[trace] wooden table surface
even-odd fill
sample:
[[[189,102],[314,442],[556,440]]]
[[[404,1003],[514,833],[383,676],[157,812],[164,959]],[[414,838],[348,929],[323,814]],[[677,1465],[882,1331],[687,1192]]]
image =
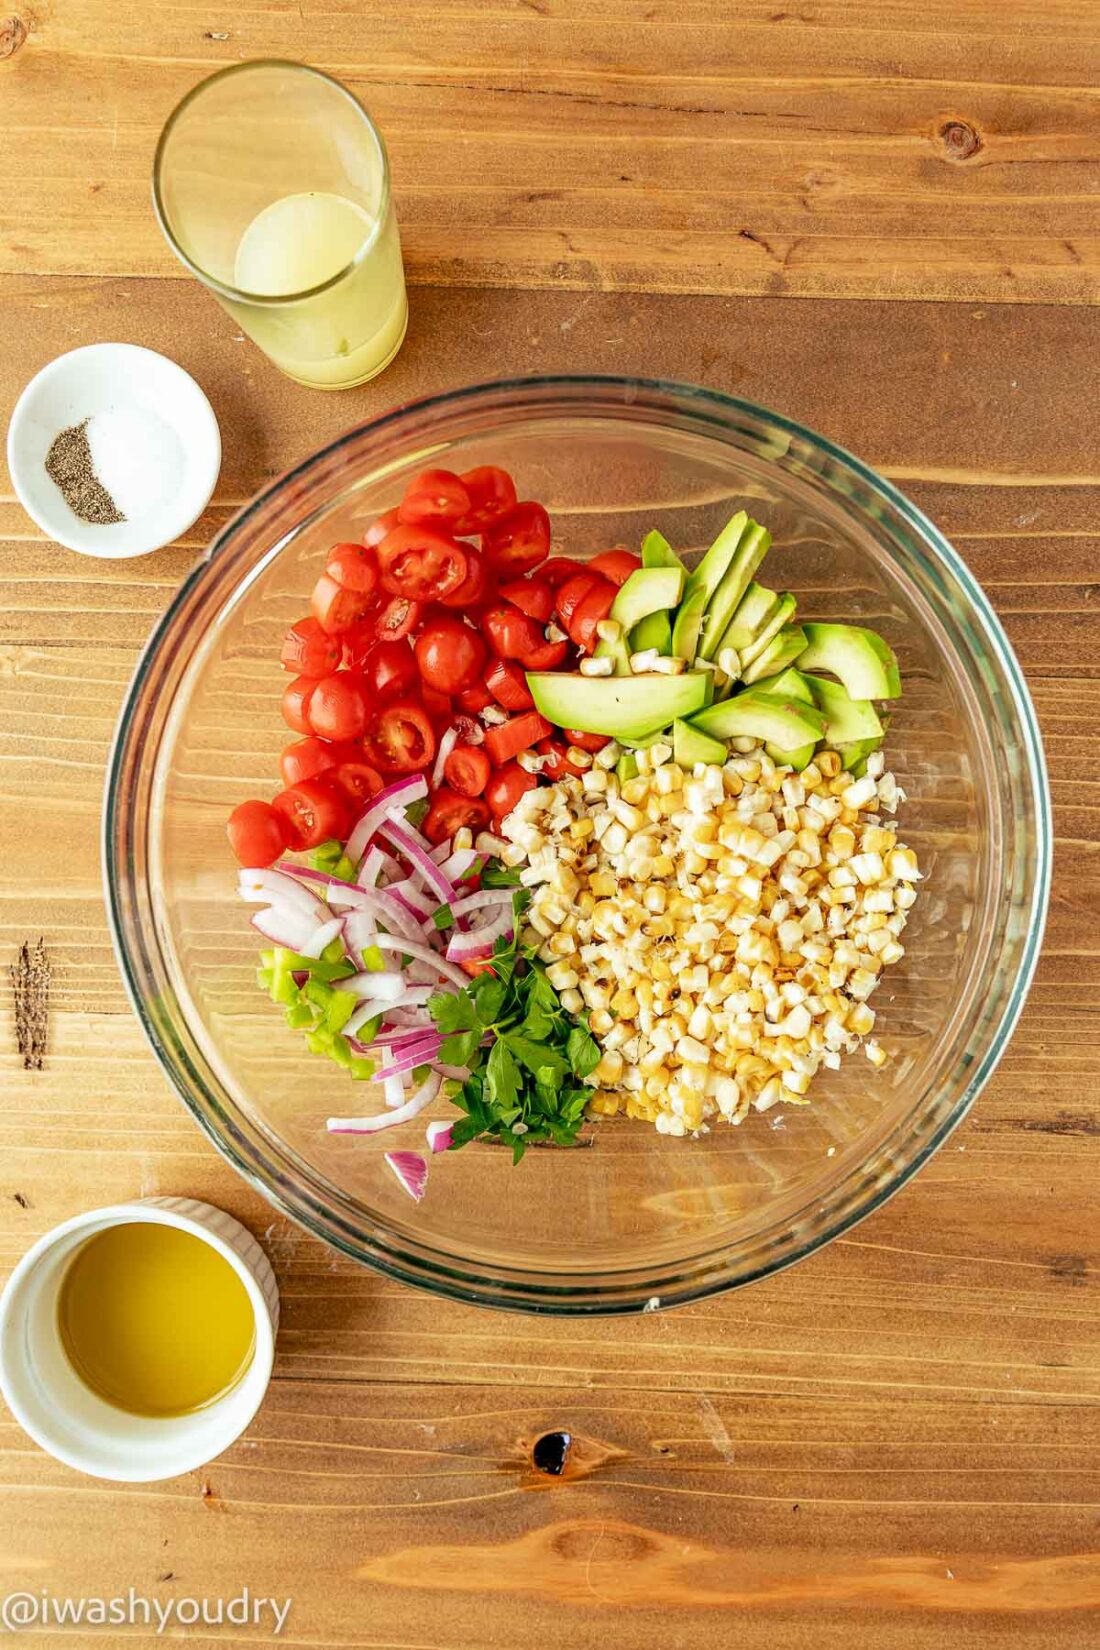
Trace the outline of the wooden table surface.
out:
[[[1100,741],[1100,477],[1096,383],[1100,197],[1100,14],[1089,0],[516,0],[10,0],[0,38],[0,415],[45,361],[83,342],[124,338],[172,353],[211,394],[227,447],[217,501],[179,546],[137,562],[97,565],[46,542],[0,480],[0,959],[43,934],[56,967],[45,1070],[22,1070],[6,988],[0,1025],[0,1264],[6,1272],[39,1232],[88,1205],[159,1191],[204,1196],[237,1212],[267,1244],[282,1286],[284,1321],[271,1395],[246,1438],[206,1470],[154,1487],[111,1487],[68,1472],[0,1418],[0,1591],[230,1597],[242,1587],[295,1600],[282,1640],[304,1645],[466,1650],[736,1643],[748,1650],[937,1650],[962,1646],[1095,1646],[1100,1628],[1100,1032]],[[125,1001],[107,940],[96,837],[105,754],[122,694],[146,633],[212,533],[261,483],[344,428],[405,397],[487,376],[578,368],[675,376],[754,397],[828,434],[898,481],[949,533],[989,591],[1028,674],[1048,743],[1058,837],[1054,900],[1039,974],[1015,1040],[971,1117],[911,1187],[847,1238],[767,1284],[668,1315],[601,1323],[510,1318],[430,1299],[341,1261],[250,1194],[198,1133],[156,1067]],[[303,58],[338,74],[370,104],[390,142],[414,308],[407,347],[381,382],[327,398],[281,380],[169,256],[149,210],[149,169],[157,131],[182,92],[219,65],[262,54]],[[530,1470],[531,1441],[553,1426],[577,1435],[578,1472],[553,1484]],[[198,1645],[257,1636],[251,1627],[194,1628]],[[66,1628],[50,1642],[91,1646],[105,1635]],[[117,1636],[138,1646],[160,1641],[140,1626]]]

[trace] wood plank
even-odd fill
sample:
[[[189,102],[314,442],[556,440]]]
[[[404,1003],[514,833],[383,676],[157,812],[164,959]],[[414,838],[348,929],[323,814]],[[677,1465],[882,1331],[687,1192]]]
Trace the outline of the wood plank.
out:
[[[943,0],[897,27],[898,7],[871,20],[853,3],[798,9],[763,3],[727,8],[596,4],[594,0],[543,0],[479,8],[283,4],[235,10],[231,29],[214,28],[200,7],[152,5],[131,18],[100,0],[71,0],[50,13],[27,7],[0,68],[0,272],[169,274],[185,278],[161,241],[148,204],[148,170],[157,132],[173,105],[203,73],[253,55],[299,56],[342,77],[371,107],[389,140],[411,282],[434,284],[813,296],[1091,302],[1098,292],[1100,144],[1096,82],[1100,43],[1087,6],[1068,4],[1037,28],[993,0],[972,4],[960,30]]]

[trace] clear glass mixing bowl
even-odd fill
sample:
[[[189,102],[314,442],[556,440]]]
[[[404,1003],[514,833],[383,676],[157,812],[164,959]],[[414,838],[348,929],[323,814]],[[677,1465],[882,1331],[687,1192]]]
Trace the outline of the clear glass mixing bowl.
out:
[[[964,1115],[1003,1052],[1034,969],[1047,902],[1051,835],[1046,777],[1034,713],[1015,658],[981,589],[941,534],[895,489],[840,449],[783,418],[731,397],[677,384],[570,377],[487,384],[403,407],[353,431],[266,489],[227,526],[175,599],[144,653],[123,710],[106,789],[105,854],[110,915],[127,987],[163,1068],[219,1149],[271,1202],[347,1254],[412,1283],[477,1303],[556,1312],[613,1312],[685,1301],[765,1276],[846,1231],[913,1175]],[[458,469],[498,462],[551,510],[558,550],[584,557],[658,527],[681,550],[701,550],[740,504],[773,529],[768,582],[797,592],[800,614],[862,620],[883,631],[899,654],[905,687],[889,728],[888,761],[906,790],[902,836],[918,850],[927,877],[905,936],[907,954],[873,998],[890,1063],[878,1072],[860,1055],[814,1080],[814,1105],[718,1126],[698,1142],[670,1140],[631,1120],[600,1124],[588,1149],[531,1151],[517,1169],[505,1149],[476,1145],[434,1160],[427,1197],[416,1207],[380,1162],[383,1150],[423,1144],[418,1125],[380,1139],[327,1136],[323,1119],[351,1106],[345,1074],[309,1054],[255,985],[256,938],[238,901],[224,819],[238,799],[274,792],[277,754],[289,736],[279,713],[281,632],[302,613],[327,546],[355,536],[428,464]]]

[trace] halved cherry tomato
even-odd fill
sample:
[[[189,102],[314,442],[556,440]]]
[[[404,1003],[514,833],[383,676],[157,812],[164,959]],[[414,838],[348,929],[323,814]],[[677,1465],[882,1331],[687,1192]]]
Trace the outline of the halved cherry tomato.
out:
[[[230,814],[227,823],[227,833],[232,849],[242,866],[252,868],[267,867],[279,858],[288,844],[288,834],[284,817],[265,801],[249,800],[238,805]]]
[[[542,629],[531,619],[509,603],[496,603],[483,614],[482,629],[491,650],[498,658],[524,660],[527,655],[544,644],[545,638]]]
[[[419,678],[415,657],[407,639],[373,642],[362,658],[360,671],[371,708],[414,694]]]
[[[568,648],[568,642],[547,642],[527,652],[522,661],[527,670],[542,672],[557,670],[565,659]]]
[[[391,594],[419,601],[437,600],[457,590],[468,577],[468,563],[465,550],[451,538],[431,528],[401,524],[392,530],[377,548],[383,588]]]
[[[347,589],[327,572],[318,578],[311,597],[311,607],[314,616],[324,631],[332,636],[341,635],[361,621],[370,610],[373,604],[371,595],[367,591]]]
[[[340,542],[330,550],[325,573],[345,589],[368,595],[376,588],[378,581],[378,564],[375,550],[362,544],[351,542]]]
[[[570,557],[550,557],[550,558],[539,566],[538,577],[550,583],[555,590],[570,578],[583,570],[583,564]]]
[[[573,729],[566,729],[564,737],[568,744],[589,752],[595,753],[602,749],[610,742],[608,736],[584,732]]]
[[[497,659],[486,672],[485,682],[493,697],[505,710],[520,711],[532,708],[534,701],[528,689],[524,670],[513,661]]]
[[[462,480],[453,472],[443,469],[430,469],[420,474],[409,484],[398,510],[399,520],[406,525],[435,527],[451,530],[471,509],[471,496]]]
[[[533,500],[517,504],[510,513],[494,523],[482,534],[482,548],[492,564],[500,570],[516,575],[532,570],[548,557],[551,540],[550,520],[545,509]]]
[[[540,576],[528,579],[513,580],[499,586],[499,597],[512,603],[531,618],[544,625],[551,619],[554,607],[554,593],[552,587]]]
[[[460,479],[470,499],[469,509],[458,525],[458,533],[463,534],[480,532],[516,508],[517,494],[513,480],[507,472],[496,466],[488,465],[475,468],[462,474]]]
[[[380,641],[401,639],[410,635],[419,626],[423,613],[423,604],[404,597],[394,597],[372,615],[375,635]]]
[[[631,574],[641,568],[642,564],[640,557],[622,547],[617,547],[610,550],[600,553],[587,564],[592,570],[600,573],[617,586],[621,586]]]
[[[452,711],[450,725],[456,733],[458,742],[466,744],[481,744],[483,737],[483,728],[481,723],[475,716],[459,712]]]
[[[365,761],[356,759],[341,762],[327,775],[354,806],[360,807],[383,789],[384,781],[376,769]]]
[[[453,708],[451,698],[423,681],[420,686],[420,698],[424,709],[435,727],[442,728],[450,725],[453,715]]]
[[[465,612],[469,616],[486,598],[491,586],[490,571],[483,555],[465,543],[462,548],[467,560],[467,577],[457,590],[438,599],[444,607]]]
[[[435,756],[436,739],[430,720],[423,706],[411,701],[401,701],[383,708],[373,724],[366,746],[368,759],[385,772],[412,772],[428,766]]]
[[[484,793],[484,798],[495,822],[500,822],[513,810],[521,796],[537,785],[536,777],[523,769],[513,761],[494,771]]]
[[[307,779],[313,778],[335,767],[338,761],[337,748],[332,744],[314,736],[310,736],[286,746],[280,756],[279,769],[284,787],[291,787]]]
[[[584,598],[601,580],[599,575],[585,569],[578,572],[557,587],[556,604],[558,616],[563,627],[568,630],[574,612]]]
[[[616,588],[608,580],[601,580],[588,593],[574,611],[568,628],[571,638],[577,647],[590,651],[595,647],[597,640],[596,625],[608,616],[616,595]]]
[[[285,824],[289,846],[296,852],[311,849],[332,838],[344,839],[350,823],[350,811],[347,801],[334,785],[323,779],[312,778],[286,789],[275,797],[272,805]]]
[[[480,798],[461,795],[443,785],[436,791],[422,826],[423,832],[430,842],[437,845],[452,838],[459,829],[466,828],[476,833],[489,823],[489,808]]]
[[[324,631],[315,617],[306,617],[296,622],[287,632],[282,645],[280,659],[284,669],[296,675],[316,679],[324,676],[337,668],[341,658],[341,645]]]
[[[564,746],[552,739],[548,738],[539,742],[536,748],[538,753],[547,759],[541,771],[550,779],[557,780],[566,775],[580,777],[584,771],[569,760]]]
[[[493,702],[493,697],[488,687],[479,681],[456,696],[458,701],[463,710],[474,716]]]
[[[444,764],[444,778],[453,790],[464,796],[470,797],[479,796],[484,790],[491,773],[490,759],[481,747],[460,743],[453,747]]]
[[[340,671],[321,679],[316,685],[309,704],[310,723],[314,733],[329,740],[350,740],[359,738],[365,730],[373,707],[370,701],[363,678],[353,671]]]
[[[294,731],[304,734],[310,733],[310,725],[308,719],[308,703],[317,679],[299,676],[287,686],[283,694],[282,703],[283,716],[287,723]]]
[[[416,663],[424,682],[443,694],[452,695],[472,685],[480,676],[486,655],[485,645],[480,636],[459,618],[448,615],[441,615],[429,621],[415,645]]]
[[[364,535],[364,542],[367,547],[377,547],[382,541],[399,523],[399,513],[397,508],[393,508],[380,515]]]
[[[500,767],[553,733],[553,726],[536,711],[529,711],[509,718],[507,722],[487,729],[485,735],[485,749],[495,767]]]

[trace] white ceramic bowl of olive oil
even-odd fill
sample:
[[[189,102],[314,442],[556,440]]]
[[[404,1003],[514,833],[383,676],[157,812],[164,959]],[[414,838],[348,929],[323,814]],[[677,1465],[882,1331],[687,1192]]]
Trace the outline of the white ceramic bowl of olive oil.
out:
[[[44,1235],[21,1260],[0,1298],[0,1389],[15,1417],[35,1441],[59,1460],[85,1473],[119,1481],[157,1481],[194,1469],[219,1455],[244,1431],[260,1406],[271,1376],[279,1310],[277,1286],[268,1260],[245,1227],[223,1211],[189,1199],[158,1198],[102,1208],[76,1217]]]

